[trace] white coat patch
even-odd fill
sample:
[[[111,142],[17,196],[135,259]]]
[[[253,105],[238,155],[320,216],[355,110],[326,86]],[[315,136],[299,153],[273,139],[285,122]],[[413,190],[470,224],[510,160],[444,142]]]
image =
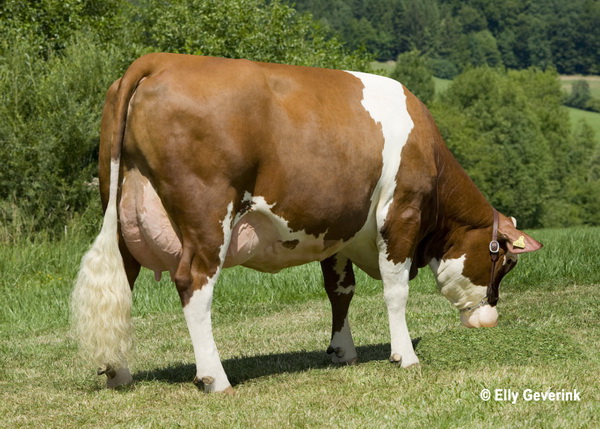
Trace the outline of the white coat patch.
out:
[[[341,252],[347,256],[360,268],[374,278],[381,278],[379,267],[378,231],[384,222],[391,204],[396,186],[396,176],[400,167],[401,152],[415,124],[407,111],[406,98],[403,87],[398,81],[380,76],[357,72],[348,72],[361,80],[364,86],[362,105],[376,123],[380,124],[384,139],[384,146],[382,152],[382,172],[371,198],[371,205],[367,221],[365,225],[348,246]]]
[[[468,307],[478,304],[486,295],[488,287],[475,285],[466,277],[462,274],[466,258],[464,254],[460,258],[440,260],[432,259],[429,265],[436,279],[438,286],[441,292],[457,309],[462,310]]]
[[[244,213],[236,216],[230,244],[226,256],[224,266],[229,267],[241,265],[265,272],[277,272],[286,268],[324,259],[338,252],[344,245],[343,241],[333,242],[326,242],[324,238],[327,232],[321,233],[318,237],[308,234],[304,230],[294,231],[287,220],[273,212],[274,203],[269,204],[263,196],[253,196],[247,192],[242,201],[251,207]]]
[[[377,216],[384,216],[380,221],[384,219],[392,199],[396,184],[396,177],[400,164],[400,155],[414,124],[407,110],[406,99],[403,86],[398,82],[392,79],[370,74],[352,72],[350,73],[362,80],[364,86],[362,104],[375,122],[381,124],[384,140],[384,145],[382,155],[383,163],[382,172],[376,190],[373,196],[373,201],[378,201]]]

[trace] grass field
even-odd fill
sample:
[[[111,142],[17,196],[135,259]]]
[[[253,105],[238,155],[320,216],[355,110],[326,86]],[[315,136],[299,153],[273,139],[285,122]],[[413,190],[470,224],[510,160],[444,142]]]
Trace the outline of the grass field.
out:
[[[572,108],[567,108],[569,112],[570,117],[573,124],[575,124],[582,120],[586,122],[594,129],[597,139],[600,140],[600,113],[593,112]]]
[[[134,387],[116,391],[103,390],[104,379],[79,358],[68,325],[68,299],[73,277],[88,240],[74,239],[57,243],[22,243],[12,246],[0,246],[1,295],[0,330],[0,427],[278,427],[597,427],[600,423],[600,354],[600,266],[598,262],[600,228],[531,231],[546,246],[541,252],[525,256],[501,287],[500,322],[496,329],[470,330],[460,327],[457,313],[435,288],[431,274],[426,269],[412,282],[407,320],[421,366],[407,371],[388,363],[389,345],[387,321],[380,284],[357,272],[358,287],[350,315],[360,359],[358,366],[340,367],[329,365],[325,351],[329,337],[329,310],[317,266],[312,264],[269,276],[244,269],[226,269],[217,287],[213,317],[215,336],[228,375],[238,393],[233,397],[203,394],[191,382],[194,375],[193,352],[174,287],[166,279],[157,284],[146,271],[134,290],[134,318],[138,348],[133,366]],[[581,401],[527,401],[521,396],[529,390],[542,393],[578,390]],[[516,402],[480,399],[481,390],[509,389],[520,394]]]
[[[452,82],[452,80],[433,77],[434,81],[435,89],[436,94],[439,94],[445,91],[449,86]]]
[[[396,61],[379,62],[381,61],[374,61],[370,64],[372,71],[380,73],[389,76],[394,69],[396,65]]]
[[[566,75],[561,75],[561,85],[565,91],[570,92],[572,87],[573,82],[580,80],[585,80],[588,82],[591,96],[595,98],[600,98],[600,76],[588,76]]]

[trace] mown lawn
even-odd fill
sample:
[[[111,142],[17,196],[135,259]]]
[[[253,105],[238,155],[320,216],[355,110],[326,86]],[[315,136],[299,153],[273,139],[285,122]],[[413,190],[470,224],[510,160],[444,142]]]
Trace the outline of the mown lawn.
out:
[[[566,108],[568,109],[572,124],[574,125],[583,120],[590,126],[594,129],[596,135],[596,139],[600,142],[600,113],[588,111],[572,108]]]
[[[214,303],[214,333],[227,372],[238,394],[233,397],[203,394],[191,382],[194,375],[193,352],[174,287],[165,280],[155,284],[150,273],[144,273],[135,290],[136,359],[133,365],[135,387],[112,392],[102,388],[104,380],[79,358],[68,325],[68,297],[78,261],[87,244],[81,239],[52,243],[21,244],[0,247],[1,292],[0,321],[0,427],[443,427],[597,427],[600,423],[600,266],[598,262],[600,228],[576,228],[530,232],[546,245],[541,252],[525,256],[501,287],[500,327],[474,331],[459,326],[458,315],[436,290],[431,275],[425,269],[412,284],[407,317],[421,366],[407,371],[390,364],[387,320],[380,285],[360,273],[350,316],[361,364],[348,368],[328,364],[329,310],[317,265],[302,266],[273,276],[244,269],[226,270],[220,281]],[[525,401],[522,396],[528,388],[533,392],[580,391],[581,401]],[[509,389],[521,395],[515,402],[480,399],[481,390]]]

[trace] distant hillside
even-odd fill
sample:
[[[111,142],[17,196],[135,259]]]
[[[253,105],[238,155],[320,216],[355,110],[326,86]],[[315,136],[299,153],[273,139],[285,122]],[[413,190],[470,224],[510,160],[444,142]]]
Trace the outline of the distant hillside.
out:
[[[364,47],[382,61],[393,60],[401,53],[417,49],[433,61],[436,76],[451,78],[468,66],[488,65],[519,69],[535,66],[542,68],[554,67],[562,74],[600,74],[600,0],[572,0],[568,1],[544,0],[516,1],[438,0],[289,0],[298,10],[309,12],[342,38],[352,48]]]

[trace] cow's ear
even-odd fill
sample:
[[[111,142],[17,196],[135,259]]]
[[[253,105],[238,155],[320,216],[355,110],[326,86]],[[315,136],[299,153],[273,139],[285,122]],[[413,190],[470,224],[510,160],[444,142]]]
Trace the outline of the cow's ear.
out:
[[[508,251],[513,254],[517,254],[535,251],[541,249],[543,245],[527,234],[517,229],[516,228],[516,220],[513,218],[506,218],[501,220],[498,231],[500,239],[506,243]]]

